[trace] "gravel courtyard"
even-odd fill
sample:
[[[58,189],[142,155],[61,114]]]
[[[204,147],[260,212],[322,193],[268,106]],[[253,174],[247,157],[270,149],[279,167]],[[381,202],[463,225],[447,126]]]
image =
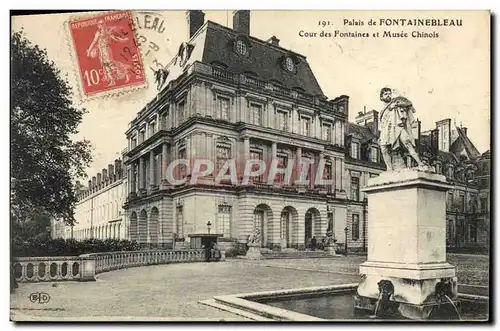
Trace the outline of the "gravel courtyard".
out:
[[[105,320],[111,316],[115,321],[121,318],[143,320],[213,320],[240,321],[245,319],[227,312],[199,304],[198,300],[205,300],[217,295],[306,287],[359,282],[358,265],[366,259],[362,256],[350,256],[318,259],[250,261],[234,259],[221,263],[198,263],[161,265],[119,270],[98,275],[96,282],[61,282],[54,286],[50,283],[40,283],[22,284],[11,296],[11,320],[32,320],[49,321],[53,318],[63,318],[74,321],[82,320],[86,317],[91,317],[95,320]],[[457,255],[449,254],[448,261],[457,266],[458,278],[460,284],[487,285],[489,260],[488,256]],[[51,300],[46,304],[31,303],[29,295],[35,292],[44,292],[50,294]]]

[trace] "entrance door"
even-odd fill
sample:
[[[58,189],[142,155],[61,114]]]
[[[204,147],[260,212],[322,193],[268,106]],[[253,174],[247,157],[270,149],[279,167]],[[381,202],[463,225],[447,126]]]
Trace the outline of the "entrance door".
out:
[[[313,223],[312,214],[311,212],[307,212],[305,216],[305,238],[304,242],[307,248],[308,247],[310,246],[310,241],[312,238]]]
[[[287,211],[283,211],[281,214],[281,248],[287,248],[289,244],[290,238],[289,223],[290,217],[290,213]]]
[[[267,243],[266,242],[266,238],[264,222],[264,213],[266,213],[262,210],[255,210],[254,213],[254,227],[257,227],[260,231],[260,237],[261,247],[265,247]]]

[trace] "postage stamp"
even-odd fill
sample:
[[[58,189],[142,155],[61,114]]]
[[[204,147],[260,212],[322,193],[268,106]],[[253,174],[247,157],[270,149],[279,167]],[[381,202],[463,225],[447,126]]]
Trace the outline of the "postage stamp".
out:
[[[104,92],[118,90],[146,85],[144,70],[137,42],[135,38],[131,11],[118,11],[85,18],[75,19],[69,22],[69,28],[79,73],[79,79],[82,93],[86,96],[96,95]]]

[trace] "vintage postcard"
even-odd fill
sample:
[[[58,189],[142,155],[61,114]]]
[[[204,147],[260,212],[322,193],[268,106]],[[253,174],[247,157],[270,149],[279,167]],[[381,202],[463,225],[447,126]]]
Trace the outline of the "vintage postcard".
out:
[[[27,15],[18,12],[11,19],[11,110],[10,317],[12,321],[205,321],[316,322],[445,321],[486,322],[490,320],[491,169],[490,132],[490,11],[211,11],[203,10],[155,11],[119,10]]]

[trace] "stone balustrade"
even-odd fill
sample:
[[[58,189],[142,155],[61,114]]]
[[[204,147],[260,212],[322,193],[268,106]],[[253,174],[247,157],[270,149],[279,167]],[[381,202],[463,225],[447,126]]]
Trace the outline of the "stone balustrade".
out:
[[[205,251],[200,249],[201,250],[148,250],[140,251],[100,253],[83,255],[85,257],[93,258],[95,261],[95,274],[124,268],[150,265],[187,262],[200,262],[205,261]]]
[[[14,272],[14,276],[18,282],[33,282],[56,281],[62,281],[66,280],[73,281],[78,281],[93,280],[94,261],[92,259],[78,256],[61,256],[59,257],[24,257],[16,258],[13,263]]]
[[[131,267],[135,267],[160,264],[195,262],[201,262],[205,261],[205,252],[201,249],[163,250],[155,250],[128,251],[86,254],[78,256],[44,257],[25,257],[15,258],[13,262],[14,272],[14,276],[18,282],[43,282],[66,281],[94,281],[97,274],[108,271]],[[224,257],[226,254],[220,254]]]

